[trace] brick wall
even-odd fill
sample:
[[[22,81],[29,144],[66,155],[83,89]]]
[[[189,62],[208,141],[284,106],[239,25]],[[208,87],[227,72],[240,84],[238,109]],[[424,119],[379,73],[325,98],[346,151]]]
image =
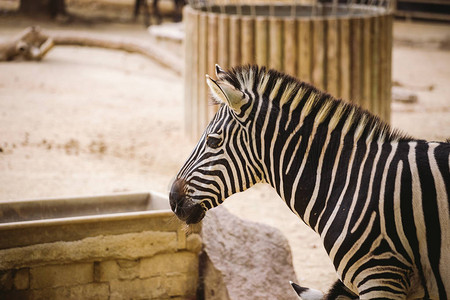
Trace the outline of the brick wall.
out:
[[[61,241],[0,250],[0,299],[165,299],[195,299],[198,282],[198,256],[202,246],[200,235],[196,232],[186,234],[180,227],[174,231],[147,231],[123,234],[90,237],[74,241]]]

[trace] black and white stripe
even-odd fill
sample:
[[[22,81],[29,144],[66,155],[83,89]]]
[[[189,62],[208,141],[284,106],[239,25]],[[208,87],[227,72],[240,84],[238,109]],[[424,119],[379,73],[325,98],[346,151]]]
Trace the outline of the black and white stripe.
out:
[[[340,279],[346,288],[362,299],[404,299],[408,298],[445,299],[450,298],[450,177],[449,168],[450,144],[417,140],[393,130],[377,117],[358,107],[343,102],[287,75],[255,66],[233,68],[227,72],[217,68],[217,81],[208,78],[213,97],[220,105],[218,112],[207,128],[193,152],[176,177],[183,182],[183,191],[172,190],[171,194],[181,196],[171,199],[172,207],[183,207],[182,202],[201,206],[205,211],[220,204],[232,194],[243,191],[258,182],[265,182],[273,186],[292,211],[321,236],[325,248],[333,262]],[[184,214],[189,215],[186,203]]]

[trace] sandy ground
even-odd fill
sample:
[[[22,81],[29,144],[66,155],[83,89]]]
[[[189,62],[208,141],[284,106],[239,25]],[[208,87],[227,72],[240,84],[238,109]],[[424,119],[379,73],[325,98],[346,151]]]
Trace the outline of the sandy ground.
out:
[[[154,62],[136,55],[106,50],[74,47],[60,47],[52,50],[43,62],[9,62],[0,64],[0,199],[4,201],[29,198],[88,195],[129,191],[154,191],[167,192],[170,182],[196,142],[186,138],[183,132],[183,80],[171,71],[163,68]],[[450,137],[450,51],[442,50],[430,41],[445,39],[450,35],[448,26],[402,23],[396,22],[396,41],[393,56],[393,80],[418,95],[418,102],[411,104],[393,103],[392,122],[394,126],[420,138],[440,140]],[[244,218],[265,223],[280,229],[287,237],[292,248],[294,265],[300,282],[304,285],[326,290],[336,278],[333,268],[317,236],[291,213],[270,187],[259,184],[251,189],[228,199],[225,205],[234,213]],[[142,25],[105,24],[69,26],[71,30],[80,29],[147,38],[147,33]],[[7,17],[0,20],[0,39],[6,39],[34,21]],[[42,27],[55,29],[62,26],[41,22]],[[409,36],[412,28],[421,32],[416,36]]]

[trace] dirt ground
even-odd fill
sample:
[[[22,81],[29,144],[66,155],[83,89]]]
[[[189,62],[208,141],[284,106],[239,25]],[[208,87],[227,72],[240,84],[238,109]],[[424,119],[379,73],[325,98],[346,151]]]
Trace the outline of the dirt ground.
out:
[[[188,139],[183,132],[183,80],[173,72],[142,56],[108,50],[77,47],[56,47],[40,62],[16,62],[0,63],[0,201],[45,197],[74,196],[134,191],[152,190],[166,193],[170,182],[196,142]],[[442,47],[450,37],[449,25],[396,22],[393,56],[393,78],[396,84],[419,96],[416,103],[392,103],[392,125],[418,138],[441,140],[450,137],[450,53]],[[280,229],[288,239],[292,249],[294,266],[299,280],[303,285],[326,290],[336,278],[333,267],[321,245],[320,239],[298,219],[294,216],[271,188],[262,184],[228,199],[225,205],[234,213],[244,218],[265,223]],[[29,25],[37,24],[45,28],[61,30],[69,29],[148,38],[148,34],[142,24],[88,24],[62,25],[12,16],[0,17],[0,39],[7,39]]]

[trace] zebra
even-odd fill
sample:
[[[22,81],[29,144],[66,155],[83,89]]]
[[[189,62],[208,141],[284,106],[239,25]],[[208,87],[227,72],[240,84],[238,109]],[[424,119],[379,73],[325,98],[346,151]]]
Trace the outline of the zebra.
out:
[[[169,193],[170,206],[179,219],[189,224],[200,222],[208,210],[219,205],[231,195],[245,190],[257,183],[266,183],[272,186],[294,214],[321,236],[324,247],[333,263],[339,279],[334,286],[335,290],[347,291],[341,296],[346,299],[448,299],[450,295],[450,214],[449,210],[450,178],[449,163],[450,143],[430,142],[415,139],[392,128],[378,117],[361,108],[333,97],[309,84],[277,71],[254,65],[239,66],[225,71],[216,64],[216,80],[206,75],[213,102],[220,106],[189,157],[179,171]],[[337,299],[336,294],[323,299]]]
[[[358,299],[359,298],[346,287],[344,286],[340,280],[337,280],[334,284],[330,289],[328,293],[325,298],[325,299],[329,299],[348,300]],[[299,285],[291,281],[290,283],[292,287],[301,300],[320,300],[324,298],[324,294],[321,291],[299,286]]]

